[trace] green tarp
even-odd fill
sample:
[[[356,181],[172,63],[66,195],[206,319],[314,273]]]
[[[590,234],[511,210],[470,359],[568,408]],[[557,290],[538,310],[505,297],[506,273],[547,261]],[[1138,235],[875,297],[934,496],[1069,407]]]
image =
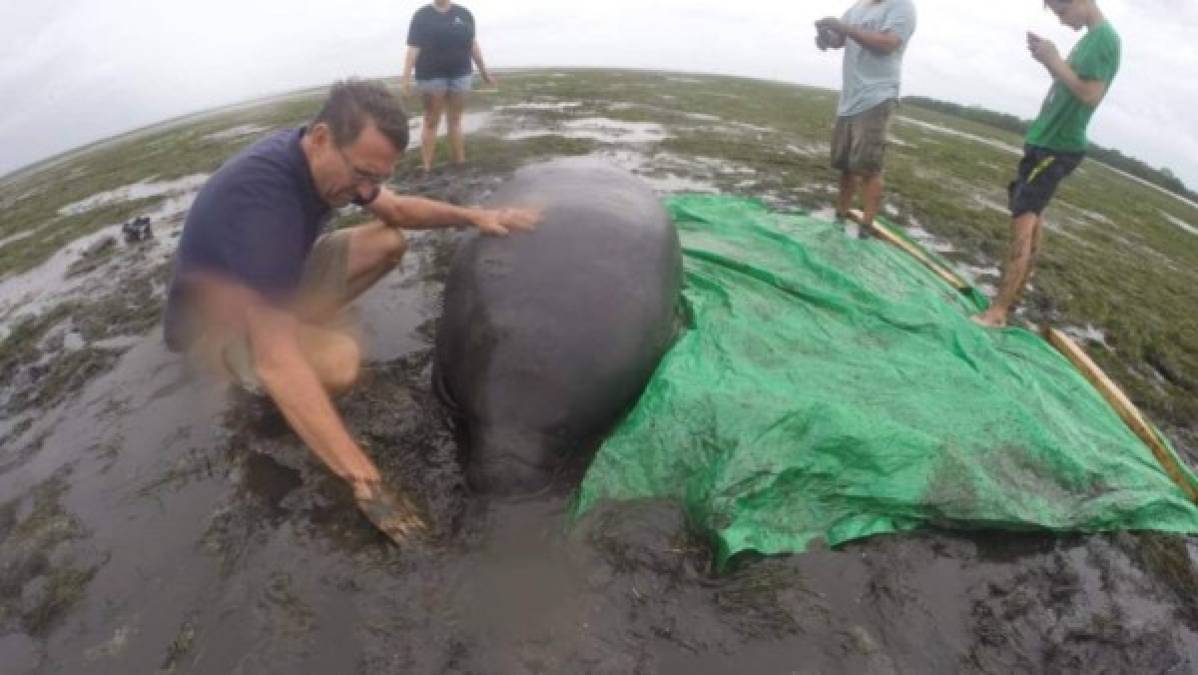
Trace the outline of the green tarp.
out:
[[[1092,531],[1127,529],[1198,533],[1198,510],[1168,478],[1149,451],[1070,363],[1039,337],[1023,329],[984,330],[968,319],[986,302],[979,294],[961,295],[899,249],[877,240],[847,238],[841,226],[807,216],[774,214],[755,201],[715,196],[682,196],[667,202],[682,237],[685,273],[683,300],[691,324],[661,363],[639,402],[599,449],[577,495],[573,514],[578,517],[602,500],[676,499],[682,502],[694,526],[714,536],[719,564],[745,550],[768,554],[802,551],[817,539],[832,546],[871,535],[934,526],[959,529],[993,528]]]

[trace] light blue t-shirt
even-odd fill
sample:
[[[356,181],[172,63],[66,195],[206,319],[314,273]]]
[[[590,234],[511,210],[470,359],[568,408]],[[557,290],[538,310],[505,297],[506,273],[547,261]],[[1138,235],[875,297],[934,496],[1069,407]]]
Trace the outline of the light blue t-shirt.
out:
[[[846,24],[868,31],[893,33],[902,39],[902,45],[892,53],[884,55],[869,50],[850,38],[846,39],[843,66],[843,82],[837,115],[844,117],[858,114],[899,96],[903,55],[916,29],[916,11],[912,0],[861,0],[842,17]]]

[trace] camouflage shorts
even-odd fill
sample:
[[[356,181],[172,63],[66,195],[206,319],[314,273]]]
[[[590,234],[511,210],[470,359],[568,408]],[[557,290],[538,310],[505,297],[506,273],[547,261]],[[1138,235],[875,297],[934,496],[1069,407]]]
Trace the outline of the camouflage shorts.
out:
[[[870,109],[856,115],[845,117],[838,117],[833,137],[831,151],[832,167],[842,172],[860,176],[873,176],[882,172],[885,152],[891,119],[897,104],[897,100],[891,99]]]

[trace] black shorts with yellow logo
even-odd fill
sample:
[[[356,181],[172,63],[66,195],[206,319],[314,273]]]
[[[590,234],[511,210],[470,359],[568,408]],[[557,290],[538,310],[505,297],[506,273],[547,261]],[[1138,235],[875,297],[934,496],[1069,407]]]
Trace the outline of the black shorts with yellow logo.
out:
[[[1061,152],[1027,144],[1024,156],[1020,162],[1016,179],[1010,183],[1008,188],[1009,206],[1012,217],[1018,217],[1027,213],[1041,214],[1051,200],[1061,181],[1076,169],[1084,157],[1084,153]]]

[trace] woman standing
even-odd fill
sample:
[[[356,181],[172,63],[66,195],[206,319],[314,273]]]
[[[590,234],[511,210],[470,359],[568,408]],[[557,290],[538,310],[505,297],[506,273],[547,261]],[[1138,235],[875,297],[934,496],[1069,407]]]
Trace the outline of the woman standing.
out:
[[[432,4],[419,8],[412,17],[407,40],[408,48],[402,80],[404,95],[410,95],[414,68],[417,88],[422,96],[424,109],[421,148],[424,173],[430,172],[435,152],[436,138],[442,115],[447,118],[448,137],[454,163],[459,165],[465,162],[464,140],[461,123],[465,99],[471,87],[472,59],[484,82],[492,86],[496,83],[487,70],[479,44],[475,38],[475,21],[469,10],[448,0],[435,0]]]

